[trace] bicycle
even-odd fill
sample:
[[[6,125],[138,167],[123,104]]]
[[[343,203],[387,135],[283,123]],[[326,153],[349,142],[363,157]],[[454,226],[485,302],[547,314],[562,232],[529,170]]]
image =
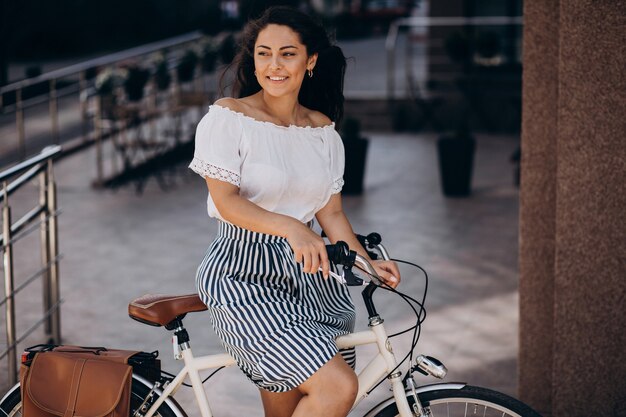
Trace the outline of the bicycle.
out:
[[[333,277],[350,286],[364,286],[362,293],[368,315],[368,330],[356,332],[338,337],[335,341],[340,349],[375,343],[379,352],[358,374],[359,388],[353,409],[374,389],[386,380],[390,383],[393,396],[379,403],[366,413],[364,417],[393,417],[479,416],[542,417],[523,402],[498,392],[461,383],[440,383],[418,386],[412,376],[414,371],[441,379],[447,374],[447,368],[434,357],[420,355],[413,361],[412,356],[419,337],[420,326],[425,318],[424,302],[426,297],[428,277],[424,270],[426,285],[421,302],[387,286],[378,279],[375,271],[368,261],[349,249],[345,243],[339,242],[334,245],[327,245],[329,258],[333,264],[342,266],[340,274],[333,273]],[[213,417],[203,384],[221,369],[235,364],[235,360],[226,353],[194,357],[191,349],[189,335],[182,322],[187,313],[207,310],[204,304],[196,294],[179,296],[157,295],[146,295],[133,300],[129,305],[129,314],[131,318],[148,325],[165,328],[174,332],[172,340],[175,359],[183,361],[184,366],[178,374],[161,373],[161,377],[150,380],[133,372],[131,392],[131,417],[186,417],[186,414],[173,397],[188,376],[202,417]],[[378,315],[373,299],[373,293],[381,287],[397,294],[405,300],[418,306],[419,310],[412,306],[417,320],[414,326],[395,335],[413,331],[413,341],[410,352],[399,363],[396,359],[390,340],[383,325],[384,320]],[[0,416],[12,417],[21,415],[20,387],[18,383],[0,401]],[[367,236],[356,235],[372,258],[391,259],[378,234],[372,233]],[[369,277],[367,281],[353,273],[354,266]],[[217,369],[202,381],[199,371]],[[408,360],[411,364],[403,373],[400,368]]]

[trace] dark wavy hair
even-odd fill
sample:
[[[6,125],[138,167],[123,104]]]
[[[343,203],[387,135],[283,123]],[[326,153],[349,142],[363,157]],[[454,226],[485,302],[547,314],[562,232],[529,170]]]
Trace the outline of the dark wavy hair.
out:
[[[254,46],[260,31],[271,24],[283,25],[290,28],[299,35],[302,43],[306,48],[308,56],[318,53],[318,58],[311,77],[305,74],[298,98],[301,105],[321,112],[337,123],[342,119],[344,102],[343,89],[344,78],[346,67],[346,59],[341,49],[337,45],[332,45],[326,30],[310,16],[293,8],[285,6],[275,6],[267,9],[259,18],[249,21],[244,28],[239,50],[230,68],[234,67],[236,71],[236,76],[233,86],[233,96],[241,98],[251,95],[262,90],[254,74]]]

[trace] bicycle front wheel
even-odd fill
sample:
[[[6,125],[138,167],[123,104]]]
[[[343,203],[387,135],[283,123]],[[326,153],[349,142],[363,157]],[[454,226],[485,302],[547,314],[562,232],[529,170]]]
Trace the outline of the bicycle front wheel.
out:
[[[7,394],[0,405],[0,417],[22,417],[22,410],[21,395],[19,385],[16,385],[9,394]],[[133,417],[138,408],[139,408],[151,389],[133,377],[131,389],[130,410],[129,417]],[[158,409],[154,416],[157,417],[187,417],[179,408],[176,413],[168,404],[164,403]],[[140,414],[145,414],[145,411]]]
[[[536,411],[520,401],[507,395],[484,388],[471,386],[465,386],[460,389],[446,389],[423,392],[418,394],[419,399],[429,416],[467,417],[542,417]],[[391,399],[381,403],[365,416],[369,417],[394,417],[399,416],[395,400]],[[413,396],[407,393],[407,399],[412,408],[414,403]]]

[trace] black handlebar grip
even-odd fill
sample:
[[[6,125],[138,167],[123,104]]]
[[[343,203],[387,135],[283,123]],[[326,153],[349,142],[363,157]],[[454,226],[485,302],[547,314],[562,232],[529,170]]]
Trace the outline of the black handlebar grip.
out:
[[[357,239],[361,245],[365,248],[374,248],[374,247],[382,242],[382,238],[380,234],[375,232],[373,232],[365,236],[357,234],[356,235]]]
[[[338,241],[333,245],[326,245],[327,253],[328,253],[329,261],[334,264],[345,264],[349,260],[350,256],[350,251],[347,243],[342,241]]]
[[[367,240],[370,245],[378,245],[382,242],[382,238],[380,234],[375,232],[371,232],[366,238]]]

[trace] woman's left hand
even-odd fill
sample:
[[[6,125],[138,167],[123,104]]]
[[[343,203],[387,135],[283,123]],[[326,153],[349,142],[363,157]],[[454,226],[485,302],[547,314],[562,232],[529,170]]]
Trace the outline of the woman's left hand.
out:
[[[401,279],[399,269],[396,263],[392,261],[380,260],[376,260],[372,262],[372,265],[382,280],[384,282],[391,287],[396,288],[399,284]]]

